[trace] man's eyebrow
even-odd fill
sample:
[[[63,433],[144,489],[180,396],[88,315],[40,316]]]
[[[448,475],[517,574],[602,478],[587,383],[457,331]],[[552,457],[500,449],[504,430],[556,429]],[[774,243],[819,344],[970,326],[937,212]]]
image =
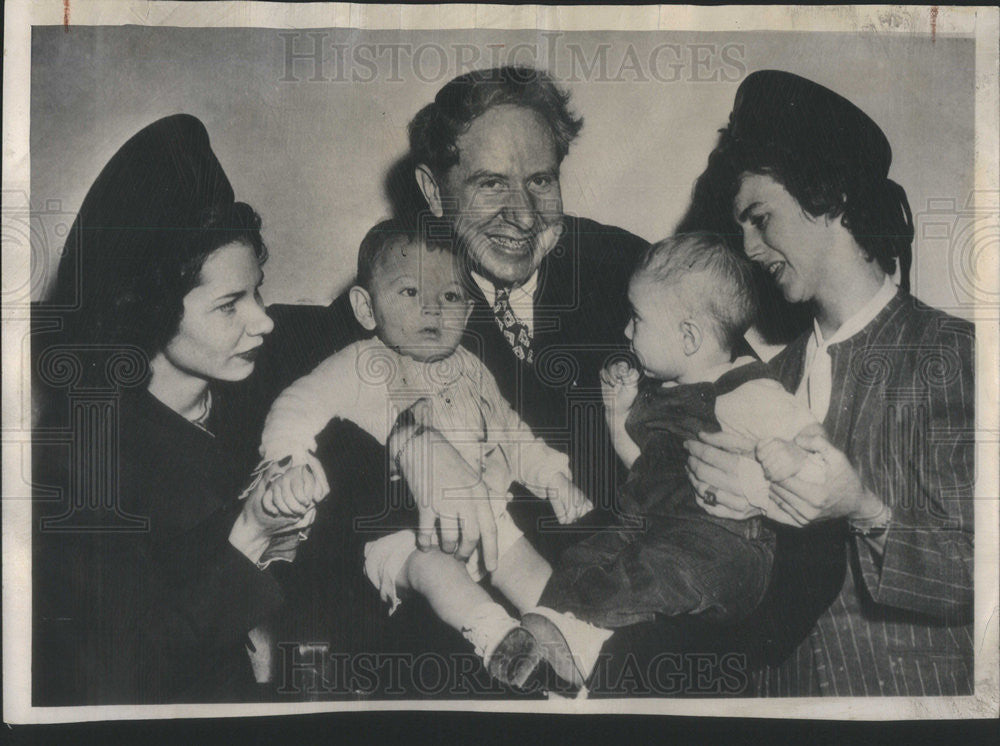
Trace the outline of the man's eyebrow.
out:
[[[480,169],[469,175],[466,179],[467,183],[479,180],[486,177],[493,178],[505,181],[507,177],[503,174],[482,169]]]

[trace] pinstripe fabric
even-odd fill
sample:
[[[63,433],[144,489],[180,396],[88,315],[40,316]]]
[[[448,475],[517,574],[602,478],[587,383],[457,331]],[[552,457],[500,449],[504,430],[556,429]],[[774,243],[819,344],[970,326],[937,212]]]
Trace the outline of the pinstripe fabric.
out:
[[[881,558],[863,537],[850,536],[845,543],[849,567],[841,592],[804,641],[782,666],[765,672],[758,683],[765,696],[907,696],[971,694],[972,688],[974,417],[973,360],[974,334],[972,325],[924,305],[900,291],[864,330],[830,348],[833,365],[833,392],[824,426],[833,444],[845,452],[865,485],[894,509]],[[802,336],[771,362],[778,377],[793,392],[801,379],[807,335]]]

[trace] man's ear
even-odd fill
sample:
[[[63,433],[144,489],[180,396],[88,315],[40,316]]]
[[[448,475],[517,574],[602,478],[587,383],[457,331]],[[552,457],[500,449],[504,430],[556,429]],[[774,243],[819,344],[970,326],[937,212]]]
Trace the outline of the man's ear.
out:
[[[443,208],[440,190],[437,181],[430,168],[423,164],[418,164],[415,168],[415,176],[418,186],[424,197],[432,214],[436,217],[443,217]]]
[[[697,322],[692,319],[686,319],[680,323],[681,330],[683,349],[685,356],[691,356],[698,352],[703,342],[703,334]]]
[[[367,290],[357,285],[350,287],[349,294],[349,298],[355,317],[362,327],[368,331],[372,331],[376,328],[376,324],[370,295]]]

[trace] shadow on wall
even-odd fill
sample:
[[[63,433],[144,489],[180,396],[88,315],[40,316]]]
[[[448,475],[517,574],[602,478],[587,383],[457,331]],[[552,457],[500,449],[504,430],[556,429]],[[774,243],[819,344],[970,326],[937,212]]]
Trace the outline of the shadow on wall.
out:
[[[383,187],[391,208],[393,218],[404,221],[411,225],[417,225],[420,215],[427,211],[427,204],[417,184],[415,176],[415,160],[408,154],[399,159],[390,166],[383,183]]]

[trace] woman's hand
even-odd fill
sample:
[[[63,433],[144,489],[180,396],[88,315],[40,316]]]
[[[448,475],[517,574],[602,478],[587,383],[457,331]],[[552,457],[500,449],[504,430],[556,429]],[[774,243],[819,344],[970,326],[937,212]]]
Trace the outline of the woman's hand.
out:
[[[719,517],[741,520],[761,514],[762,510],[751,505],[743,493],[740,475],[739,458],[742,454],[752,453],[755,445],[751,440],[732,433],[719,432],[715,433],[699,433],[699,440],[685,441],[684,446],[690,452],[686,467],[689,478],[696,491],[696,501],[709,514]]]
[[[269,496],[272,501],[271,481],[266,474],[259,478],[244,499],[242,509],[229,535],[230,543],[253,562],[257,563],[266,549],[272,537],[278,534],[302,529],[311,525],[315,518],[316,510],[314,505],[301,509],[285,506],[286,512],[279,511],[273,503],[265,504],[265,498]]]
[[[864,487],[858,475],[844,453],[831,444],[824,435],[800,435],[795,438],[795,444],[807,451],[818,454],[824,462],[826,478],[822,483],[809,482],[796,475],[780,482],[773,482],[771,488],[771,498],[781,515],[770,515],[774,519],[793,525],[804,526],[814,522],[846,517],[850,520],[863,520],[878,515],[883,507],[882,501]]]

